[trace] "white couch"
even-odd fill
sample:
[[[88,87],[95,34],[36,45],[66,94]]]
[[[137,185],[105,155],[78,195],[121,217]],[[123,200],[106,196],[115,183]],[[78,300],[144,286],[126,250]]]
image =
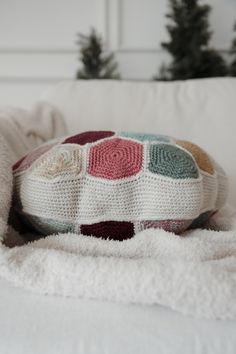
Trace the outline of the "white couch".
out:
[[[199,320],[184,316],[159,306],[126,305],[69,298],[64,298],[34,294],[13,286],[0,278],[0,354],[7,354],[135,354],[188,354],[192,353],[205,354],[234,354],[236,349],[235,321],[221,321]],[[192,140],[207,149],[222,165],[229,175],[231,183],[230,190],[230,201],[236,205],[236,159],[235,155],[236,143],[235,139],[236,123],[236,79],[212,79],[183,82],[165,83],[91,81],[65,82],[49,89],[41,98],[57,107],[65,117],[69,133],[92,129],[108,129],[142,131],[168,134]]]

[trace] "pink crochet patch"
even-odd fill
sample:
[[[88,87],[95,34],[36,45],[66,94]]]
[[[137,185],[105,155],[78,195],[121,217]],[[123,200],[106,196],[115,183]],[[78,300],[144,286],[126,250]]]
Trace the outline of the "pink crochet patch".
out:
[[[105,138],[110,137],[114,135],[114,132],[110,131],[86,131],[88,132],[81,133],[68,138],[64,141],[64,144],[75,144],[84,145],[87,143],[91,143]]]
[[[88,173],[93,176],[112,180],[127,177],[132,176],[136,174],[140,171],[142,167],[143,155],[143,146],[139,143],[119,138],[115,138],[113,139],[107,140],[97,144],[91,147],[89,154],[89,160]]]
[[[13,171],[16,172],[20,172],[25,170],[31,166],[34,161],[35,161],[41,156],[52,148],[55,144],[50,144],[42,146],[41,146],[19,160],[13,165]]]
[[[185,231],[189,226],[192,222],[192,220],[164,220],[154,221],[150,220],[148,221],[142,221],[141,224],[142,224],[144,229],[155,228],[159,228],[172,233],[179,234]]]

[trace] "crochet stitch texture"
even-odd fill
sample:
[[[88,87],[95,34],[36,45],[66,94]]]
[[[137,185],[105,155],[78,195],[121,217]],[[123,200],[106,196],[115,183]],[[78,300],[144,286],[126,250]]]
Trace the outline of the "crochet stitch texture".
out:
[[[13,166],[15,191],[14,202],[14,208],[35,230],[44,235],[62,232],[72,232],[120,240],[132,237],[135,233],[148,228],[160,228],[179,234],[191,227],[201,227],[214,212],[218,210],[225,204],[227,193],[227,179],[223,170],[204,150],[192,143],[161,135],[124,132],[118,133],[107,131],[94,131],[81,133],[71,137],[45,144],[19,161]]]

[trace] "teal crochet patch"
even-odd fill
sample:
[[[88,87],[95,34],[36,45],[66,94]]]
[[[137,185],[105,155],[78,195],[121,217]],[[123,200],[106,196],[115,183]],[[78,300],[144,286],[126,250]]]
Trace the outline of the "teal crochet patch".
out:
[[[176,179],[193,178],[198,178],[199,174],[195,163],[192,157],[188,153],[181,149],[175,146],[166,144],[154,144],[150,146],[149,156],[150,160],[148,166],[148,167],[151,172],[165,176],[171,177]]]
[[[35,216],[29,215],[27,215],[28,221],[34,228],[38,230],[38,232],[44,234],[42,235],[46,235],[55,233],[55,229],[57,233],[61,233],[74,232],[74,226],[70,223],[52,219]]]
[[[155,141],[166,142],[166,143],[170,142],[170,140],[167,136],[155,134],[138,133],[128,132],[121,132],[119,135],[119,136],[124,137],[131,138],[135,139],[139,141]]]

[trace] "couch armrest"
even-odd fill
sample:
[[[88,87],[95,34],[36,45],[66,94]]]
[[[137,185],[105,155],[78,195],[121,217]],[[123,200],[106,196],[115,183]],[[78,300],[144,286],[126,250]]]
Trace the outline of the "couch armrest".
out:
[[[48,103],[41,102],[34,105],[30,111],[24,109],[12,107],[4,107],[0,108],[0,132],[4,137],[13,152],[13,159],[17,160],[29,151],[46,141],[67,134],[66,126],[62,115],[58,110]]]

